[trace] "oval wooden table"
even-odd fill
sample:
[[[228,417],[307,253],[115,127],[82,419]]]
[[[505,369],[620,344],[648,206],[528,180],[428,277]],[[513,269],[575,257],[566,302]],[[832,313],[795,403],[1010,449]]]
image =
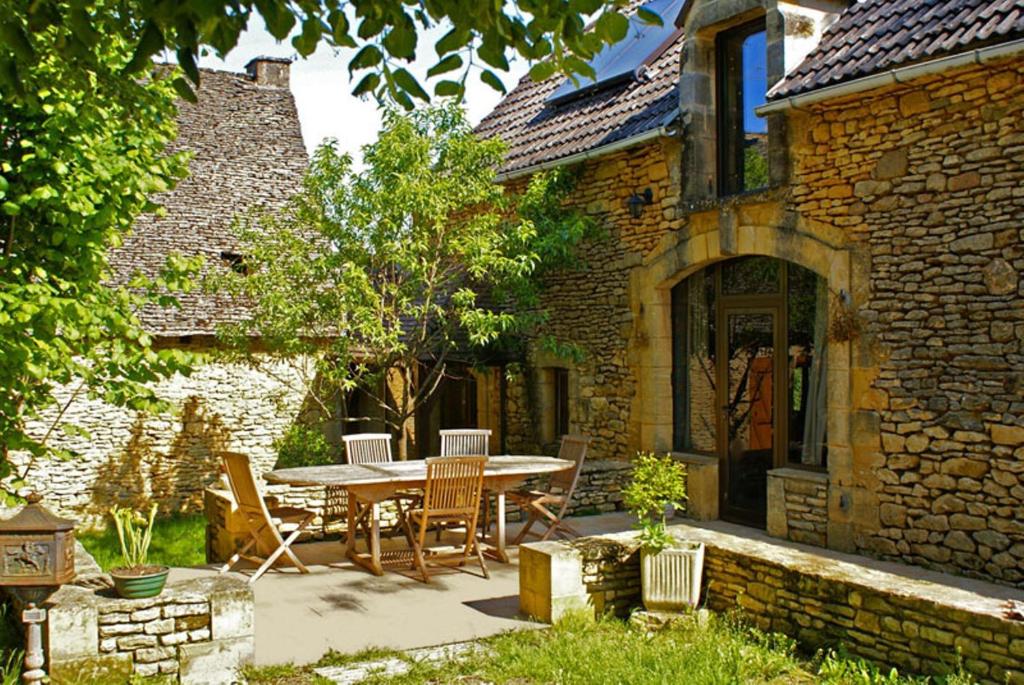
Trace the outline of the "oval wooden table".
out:
[[[354,533],[346,536],[346,553],[349,559],[377,575],[383,575],[380,539],[380,503],[395,496],[399,491],[425,487],[426,465],[422,459],[378,464],[356,465],[330,465],[281,469],[266,473],[263,478],[270,483],[300,486],[344,487],[348,495],[348,531],[354,531],[356,521],[364,509],[369,508],[370,532],[368,543],[369,553],[360,553],[356,550]],[[560,471],[573,467],[573,462],[552,457],[517,455],[497,455],[489,458],[485,467],[484,488],[497,497],[497,530],[494,545],[485,547],[485,554],[504,563],[508,562],[505,539],[505,492],[520,486],[530,476]]]

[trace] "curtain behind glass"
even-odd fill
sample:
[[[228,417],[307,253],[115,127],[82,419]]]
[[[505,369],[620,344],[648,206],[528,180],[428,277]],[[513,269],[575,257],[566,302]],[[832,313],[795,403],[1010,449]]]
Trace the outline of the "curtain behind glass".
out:
[[[819,466],[824,464],[825,451],[827,385],[827,353],[828,291],[825,279],[817,279],[813,348],[803,434],[804,438],[800,463]]]

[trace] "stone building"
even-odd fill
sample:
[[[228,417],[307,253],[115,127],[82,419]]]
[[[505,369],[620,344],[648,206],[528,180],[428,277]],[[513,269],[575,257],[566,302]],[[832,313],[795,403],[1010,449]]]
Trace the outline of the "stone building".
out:
[[[907,562],[1020,586],[1024,579],[1024,241],[1024,2],[986,0],[653,0],[645,4],[667,20],[663,30],[632,23],[629,50],[605,52],[595,60],[596,82],[566,83],[564,77],[521,82],[479,126],[480,134],[505,138],[510,149],[502,175],[512,185],[551,166],[574,166],[579,172],[573,204],[600,219],[608,235],[580,247],[584,268],[552,277],[547,294],[552,333],[585,349],[584,361],[572,363],[532,346],[523,375],[506,384],[504,440],[510,451],[548,449],[561,429],[591,434],[596,458],[628,459],[639,450],[672,451],[689,466],[691,514],[758,527],[790,540]]]
[[[146,415],[80,397],[69,403],[65,418],[89,430],[89,437],[63,437],[64,445],[81,455],[73,460],[41,460],[29,470],[29,483],[41,492],[51,508],[83,518],[103,515],[113,503],[139,505],[152,499],[159,502],[164,513],[201,507],[203,488],[216,478],[219,467],[214,454],[224,448],[246,451],[261,469],[272,468],[275,458],[272,442],[292,423],[304,400],[286,365],[262,374],[242,365],[210,361],[199,366],[191,377],[174,377],[156,386],[158,395],[176,405],[174,413]],[[140,216],[131,235],[110,256],[116,279],[126,279],[137,270],[155,276],[169,254],[203,255],[209,268],[234,267],[240,258],[231,226],[235,216],[252,209],[280,207],[300,186],[307,163],[296,107],[289,87],[289,62],[259,57],[248,64],[246,74],[203,69],[197,103],[179,102],[179,136],[173,147],[191,152],[190,175],[161,200],[167,214]],[[217,325],[244,317],[244,308],[198,290],[181,297],[182,308],[152,308],[141,312],[142,322],[157,344],[201,351],[211,349]]]

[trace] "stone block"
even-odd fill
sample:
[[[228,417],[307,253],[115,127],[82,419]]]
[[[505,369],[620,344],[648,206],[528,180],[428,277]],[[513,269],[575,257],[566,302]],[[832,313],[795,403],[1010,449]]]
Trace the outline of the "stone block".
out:
[[[538,542],[521,545],[519,552],[519,586],[520,610],[526,615],[541,621],[552,623],[569,611],[589,608],[587,588],[583,585],[583,566],[581,556],[577,550],[561,542]]]
[[[124,653],[101,655],[96,655],[72,659],[55,659],[51,657],[47,667],[52,685],[69,685],[83,683],[125,683],[131,680],[133,668],[132,654]]]
[[[179,646],[179,682],[183,685],[231,685],[239,681],[239,670],[254,660],[254,637],[250,635],[246,637],[240,637],[183,645]]]
[[[59,600],[47,612],[47,621],[44,627],[44,641],[50,659],[56,661],[66,661],[81,657],[88,657],[98,654],[99,637],[98,612],[95,603],[89,595],[80,591],[72,591],[69,587],[68,591],[61,591],[53,596]]]
[[[719,518],[719,483],[718,460],[712,457],[684,453],[672,452],[673,457],[685,465],[687,474],[687,495],[686,512],[687,516],[700,521],[715,520]]]
[[[252,588],[247,582],[237,579],[224,576],[209,580],[209,597],[211,613],[210,631],[213,639],[217,641],[229,638],[242,638],[251,637],[254,633],[254,598]]]

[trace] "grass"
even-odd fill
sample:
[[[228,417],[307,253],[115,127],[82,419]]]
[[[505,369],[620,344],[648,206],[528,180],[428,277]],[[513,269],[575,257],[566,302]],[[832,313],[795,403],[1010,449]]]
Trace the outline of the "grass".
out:
[[[678,682],[693,685],[767,684],[771,685],[973,685],[974,680],[960,673],[941,678],[905,676],[835,652],[808,658],[799,653],[794,642],[785,636],[763,633],[734,618],[711,615],[702,620],[695,617],[678,622],[674,627],[651,634],[616,619],[606,619],[595,623],[583,615],[568,617],[548,630],[510,632],[484,641],[488,650],[465,659],[441,664],[413,663],[407,675],[370,678],[366,683],[403,685],[465,683],[589,685],[593,683],[624,683],[647,685]],[[285,665],[245,671],[247,682],[257,685],[322,684],[311,668]],[[354,655],[327,654],[318,666],[340,665],[391,656],[408,660],[402,653],[376,649]]]
[[[206,521],[204,515],[181,515],[159,518],[155,521],[149,556],[149,564],[182,567],[198,566],[206,563],[205,552],[205,533]],[[86,549],[95,559],[104,571],[123,565],[117,533],[111,523],[106,528],[78,533],[77,537]]]

